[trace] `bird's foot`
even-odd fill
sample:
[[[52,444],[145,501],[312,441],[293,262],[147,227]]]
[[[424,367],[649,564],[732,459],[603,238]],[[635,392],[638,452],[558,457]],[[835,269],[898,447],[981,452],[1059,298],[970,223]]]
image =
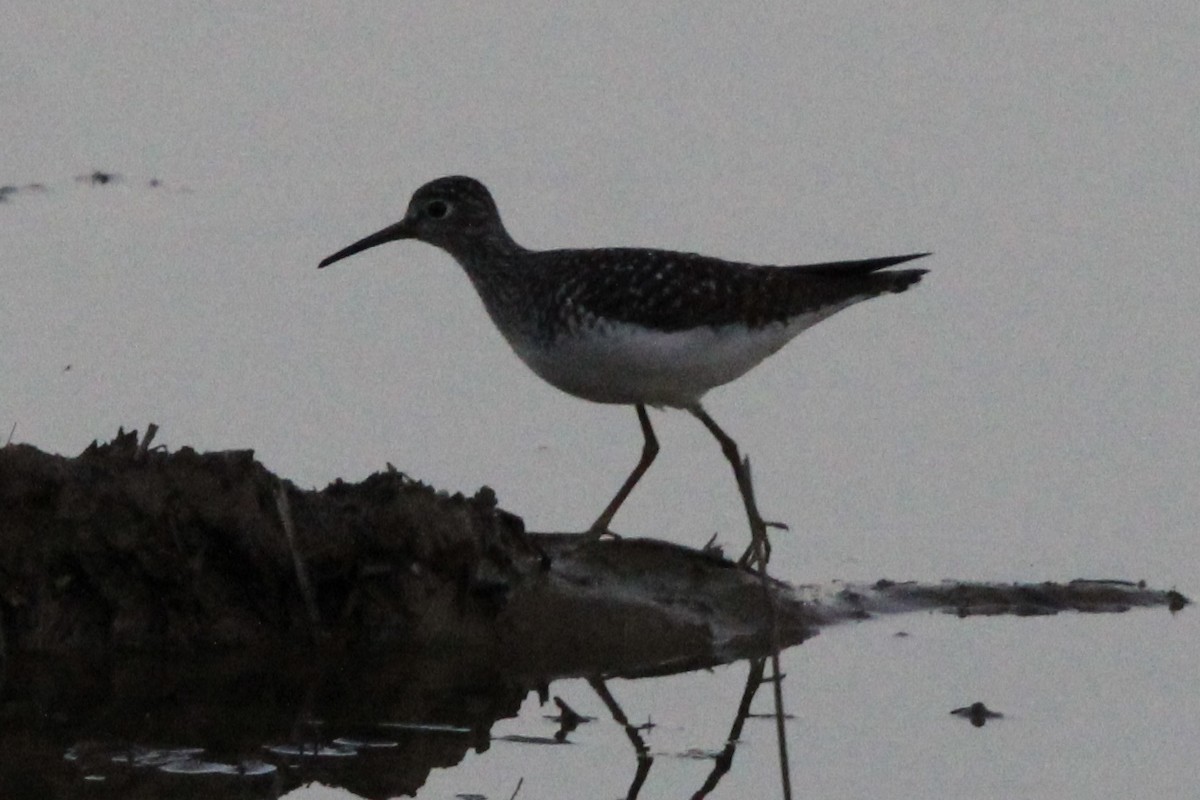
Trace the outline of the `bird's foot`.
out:
[[[738,566],[745,568],[761,565],[764,569],[771,556],[772,548],[767,532],[769,529],[786,531],[790,531],[790,527],[786,523],[763,520],[757,517],[752,524],[752,541],[737,562]]]
[[[752,531],[752,541],[737,562],[738,566],[747,569],[758,567],[764,570],[770,558],[772,549],[767,532],[767,527],[775,527],[779,523],[766,523],[760,520]],[[784,530],[787,526],[782,526]]]

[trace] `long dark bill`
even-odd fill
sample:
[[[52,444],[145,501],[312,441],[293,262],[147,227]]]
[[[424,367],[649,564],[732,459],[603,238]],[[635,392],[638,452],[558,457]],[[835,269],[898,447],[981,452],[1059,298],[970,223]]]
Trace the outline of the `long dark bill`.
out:
[[[324,259],[319,263],[318,268],[323,268],[335,262],[363,251],[388,242],[408,238],[412,238],[413,234],[408,220],[404,219],[356,242]]]

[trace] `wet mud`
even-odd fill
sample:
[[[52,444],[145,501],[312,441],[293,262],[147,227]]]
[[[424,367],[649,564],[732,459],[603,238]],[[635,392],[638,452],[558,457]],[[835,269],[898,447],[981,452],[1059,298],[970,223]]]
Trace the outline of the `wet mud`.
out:
[[[17,444],[0,452],[0,797],[94,797],[211,796],[216,792],[268,798],[315,779],[371,798],[414,794],[431,772],[491,747],[493,723],[516,714],[531,691],[548,703],[551,680],[583,676],[630,735],[634,753],[631,793],[642,783],[652,760],[604,681],[672,673],[754,658],[728,747],[714,763],[713,786],[729,768],[740,728],[763,676],[763,656],[803,641],[822,627],[882,615],[934,609],[964,617],[980,614],[1043,615],[1067,610],[1107,613],[1154,605],[1177,611],[1190,602],[1182,594],[1120,579],[1028,584],[880,582],[859,585],[797,586],[762,577],[714,553],[647,539],[587,541],[571,534],[532,534],[484,488],[470,496],[440,492],[390,467],[357,483],[337,481],[322,489],[303,489],[267,471],[248,450],[210,453],[152,448],[150,435],[125,432],[72,458]]]
[[[247,451],[203,453],[152,449],[134,432],[121,432],[112,442],[91,445],[75,459],[47,454],[25,444],[0,448],[0,605],[6,649],[11,653],[144,653],[179,654],[291,649],[314,644],[328,650],[440,653],[545,677],[570,674],[637,674],[704,666],[762,652],[771,642],[763,623],[768,593],[780,616],[780,645],[796,644],[810,631],[803,601],[784,583],[768,582],[766,593],[758,577],[713,554],[648,540],[587,542],[572,535],[528,534],[519,518],[501,509],[486,486],[472,497],[441,493],[393,469],[382,471],[354,484],[338,481],[320,490],[304,490],[271,474]]]

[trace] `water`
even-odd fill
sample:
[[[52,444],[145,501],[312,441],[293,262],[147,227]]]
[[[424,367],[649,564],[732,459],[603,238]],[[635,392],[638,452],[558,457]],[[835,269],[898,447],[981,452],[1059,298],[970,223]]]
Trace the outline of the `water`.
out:
[[[119,796],[154,791],[170,796],[339,797],[508,798],[520,782],[519,798],[624,797],[636,786],[642,798],[689,797],[711,782],[711,797],[780,797],[778,754],[770,692],[763,689],[742,709],[751,662],[742,661],[708,670],[641,679],[564,678],[543,684],[511,674],[455,674],[452,664],[399,658],[330,663],[282,657],[268,662],[213,659],[183,663],[148,658],[90,663],[61,659],[18,659],[10,663],[3,694],[4,746],[0,760],[0,797]],[[1191,744],[1200,732],[1200,702],[1194,693],[1197,615],[1156,609],[1117,614],[960,618],[923,611],[832,628],[783,654],[787,737],[795,796],[854,797],[1191,797],[1196,777]],[[979,700],[1005,715],[977,729],[950,711]],[[558,699],[583,719],[564,725]],[[729,738],[742,710],[749,711],[732,746]]]

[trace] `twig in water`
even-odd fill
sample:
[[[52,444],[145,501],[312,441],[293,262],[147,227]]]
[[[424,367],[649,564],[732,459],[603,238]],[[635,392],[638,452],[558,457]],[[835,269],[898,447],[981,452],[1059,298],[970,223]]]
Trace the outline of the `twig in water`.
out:
[[[520,789],[523,783],[523,777],[520,777],[514,791],[508,800],[515,800]]]
[[[306,566],[297,547],[297,539],[286,488],[282,481],[276,481],[275,498],[277,508],[292,557],[297,580],[313,629],[314,638],[324,638],[324,631]]]
[[[150,444],[157,432],[158,426],[153,423],[148,423],[145,433],[135,453],[134,460],[137,461],[144,458],[149,448]]]

